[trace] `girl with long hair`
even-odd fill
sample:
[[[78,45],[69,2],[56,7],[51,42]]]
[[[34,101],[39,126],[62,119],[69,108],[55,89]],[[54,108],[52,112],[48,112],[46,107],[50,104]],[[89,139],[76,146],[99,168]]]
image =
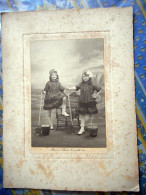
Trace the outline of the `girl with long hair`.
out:
[[[85,132],[85,122],[86,118],[92,118],[93,115],[98,113],[98,111],[96,105],[97,104],[96,99],[94,96],[94,91],[100,92],[99,91],[102,89],[93,84],[92,80],[93,74],[91,72],[87,71],[82,74],[82,79],[81,83],[80,83],[74,87],[70,88],[71,89],[76,89],[77,91],[80,90],[79,103],[79,107],[78,111],[80,115],[80,127],[81,127],[78,133],[79,136]],[[97,133],[97,130],[93,130],[90,135],[92,137],[96,137]]]

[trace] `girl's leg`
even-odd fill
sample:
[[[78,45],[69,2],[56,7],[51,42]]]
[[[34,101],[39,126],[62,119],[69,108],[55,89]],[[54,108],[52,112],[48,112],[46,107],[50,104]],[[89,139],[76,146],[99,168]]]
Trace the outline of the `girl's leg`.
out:
[[[51,117],[51,110],[48,110],[48,116],[50,127],[51,130],[53,130],[53,125]]]
[[[80,124],[81,127],[78,133],[78,135],[82,135],[84,133],[85,129],[84,130],[85,126],[85,116],[84,115],[80,115],[80,122],[81,126]]]
[[[67,116],[69,116],[69,114],[67,114],[66,109],[66,97],[63,98],[62,109],[62,115]]]
[[[86,114],[85,117],[85,123],[88,127],[89,120],[89,116],[90,118],[89,114]]]

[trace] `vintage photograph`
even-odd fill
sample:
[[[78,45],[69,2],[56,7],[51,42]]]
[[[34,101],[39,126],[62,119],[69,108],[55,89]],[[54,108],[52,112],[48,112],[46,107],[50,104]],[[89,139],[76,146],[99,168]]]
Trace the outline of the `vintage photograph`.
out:
[[[89,38],[87,39],[71,39],[49,40],[34,40],[30,42],[31,77],[31,147],[63,147],[86,148],[106,148],[105,97],[104,74],[104,38]]]

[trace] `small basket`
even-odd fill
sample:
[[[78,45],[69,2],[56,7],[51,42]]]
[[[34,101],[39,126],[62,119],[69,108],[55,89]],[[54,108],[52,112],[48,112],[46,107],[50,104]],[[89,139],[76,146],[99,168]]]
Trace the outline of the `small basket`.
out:
[[[41,126],[42,135],[45,136],[49,135],[50,133],[50,126]]]

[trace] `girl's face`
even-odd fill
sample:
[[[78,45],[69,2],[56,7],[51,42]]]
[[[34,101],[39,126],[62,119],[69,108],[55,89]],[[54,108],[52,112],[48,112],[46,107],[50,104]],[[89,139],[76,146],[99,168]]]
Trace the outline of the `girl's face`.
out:
[[[88,75],[84,75],[84,73],[82,77],[83,81],[85,81],[85,82],[89,80],[89,76]]]
[[[55,72],[51,74],[51,76],[52,80],[56,80],[57,78],[57,74]]]

